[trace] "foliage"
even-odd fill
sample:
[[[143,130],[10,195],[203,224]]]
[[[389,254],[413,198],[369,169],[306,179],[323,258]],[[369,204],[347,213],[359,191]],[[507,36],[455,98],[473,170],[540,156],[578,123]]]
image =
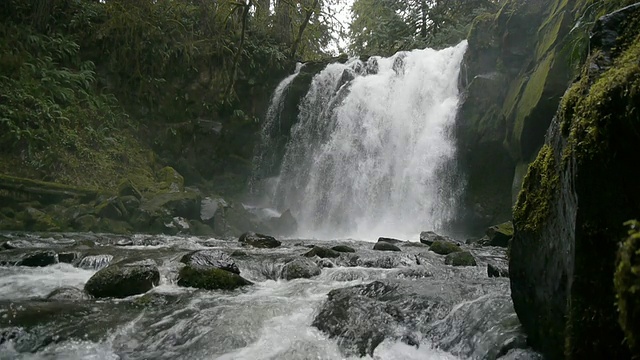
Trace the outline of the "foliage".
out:
[[[499,0],[411,0],[407,1],[391,0],[356,0],[352,6],[353,20],[350,29],[351,41],[351,51],[356,53],[389,55],[401,50],[428,47],[438,48],[453,45],[466,37],[473,19],[477,16],[488,11],[491,12],[496,9]]]

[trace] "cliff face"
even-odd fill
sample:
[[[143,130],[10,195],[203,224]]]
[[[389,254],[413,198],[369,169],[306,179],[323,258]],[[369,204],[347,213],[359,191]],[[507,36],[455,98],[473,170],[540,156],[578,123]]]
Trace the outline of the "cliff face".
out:
[[[586,0],[574,1],[508,0],[497,14],[482,14],[475,21],[468,37],[469,47],[465,60],[465,72],[460,79],[466,91],[466,99],[461,108],[458,120],[458,135],[461,161],[468,180],[463,221],[472,233],[492,223],[502,222],[511,218],[511,208],[519,191],[528,166],[533,160],[543,144],[544,137],[563,94],[577,74],[586,56],[589,32],[596,17],[624,5],[625,1],[598,1]]]
[[[590,55],[578,79],[564,95],[545,142],[527,174],[513,213],[515,232],[511,245],[510,264],[512,295],[517,313],[528,334],[531,345],[542,351],[550,358],[609,358],[622,359],[630,357],[625,337],[618,323],[613,277],[617,250],[626,233],[624,222],[640,215],[640,195],[637,190],[638,168],[634,165],[637,161],[637,145],[640,140],[640,116],[637,109],[640,100],[640,3],[602,17],[596,23],[590,42]],[[638,309],[627,309],[633,315]]]

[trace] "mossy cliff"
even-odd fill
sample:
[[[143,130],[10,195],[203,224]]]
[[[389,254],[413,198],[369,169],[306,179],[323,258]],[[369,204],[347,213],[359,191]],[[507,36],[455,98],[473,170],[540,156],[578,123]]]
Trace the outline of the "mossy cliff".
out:
[[[626,359],[631,357],[628,344],[634,344],[636,326],[626,321],[627,341],[619,324],[614,287],[614,274],[619,243],[628,236],[624,222],[640,214],[640,196],[637,185],[640,170],[637,166],[637,145],[640,141],[640,115],[637,108],[640,100],[640,2],[600,18],[595,25],[590,42],[590,54],[578,78],[563,97],[542,147],[526,176],[513,213],[515,232],[510,251],[510,267],[512,295],[516,311],[529,337],[530,344],[551,359],[565,358],[572,359],[600,358]],[[633,289],[625,289],[626,281],[618,281],[618,293],[624,295]],[[636,262],[627,267],[637,266],[637,257],[627,255],[621,258]],[[627,320],[626,313],[620,319]]]
[[[476,232],[491,224],[508,220],[511,216],[511,210],[528,165],[543,145],[545,132],[549,126],[563,94],[586,59],[589,32],[596,18],[634,1],[564,0],[507,0],[496,14],[482,14],[475,19],[468,36],[469,48],[465,57],[461,80],[466,97],[460,110],[457,123],[460,159],[467,176],[467,189],[462,213],[469,230]]]

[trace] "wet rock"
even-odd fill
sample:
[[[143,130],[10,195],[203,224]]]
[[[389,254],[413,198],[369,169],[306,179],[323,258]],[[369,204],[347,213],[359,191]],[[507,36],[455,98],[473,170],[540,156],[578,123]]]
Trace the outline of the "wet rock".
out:
[[[207,236],[212,235],[214,234],[214,230],[208,225],[196,220],[191,220],[190,222],[191,228],[190,232],[192,235],[201,236]]]
[[[415,258],[414,256],[392,255],[383,255],[385,256],[361,257],[354,257],[350,259],[350,266],[360,266],[370,268],[376,268],[391,269],[403,266],[411,266],[416,264]]]
[[[17,216],[17,220],[22,221],[28,229],[35,231],[60,231],[60,227],[58,223],[49,215],[43,212],[32,207],[27,207],[24,211]]]
[[[434,320],[444,318],[453,306],[454,301],[460,301],[464,296],[451,286],[444,286],[438,282],[428,282],[418,287],[414,286],[415,281],[407,280],[373,281],[368,284],[333,290],[328,294],[328,298],[311,324],[332,338],[338,338],[338,344],[346,356],[372,356],[376,347],[386,339],[398,340],[426,330],[421,328]]]
[[[275,248],[280,246],[282,243],[271,236],[260,234],[252,232],[247,232],[240,236],[239,240],[242,244],[257,248]]]
[[[240,250],[234,250],[231,254],[232,257],[247,257],[248,255],[248,253],[244,251]]]
[[[252,284],[251,282],[234,273],[216,268],[194,268],[189,266],[185,266],[179,271],[178,285],[184,287],[190,287],[208,290],[234,290],[234,289]]]
[[[423,231],[420,235],[420,242],[427,245],[431,245],[435,242],[437,241],[442,242],[454,242],[453,240],[445,236],[440,235],[432,231]]]
[[[127,196],[132,196],[136,198],[137,200],[141,200],[142,198],[142,194],[135,184],[134,185],[132,181],[128,179],[120,183],[120,184],[118,188],[118,195],[122,197]]]
[[[383,242],[389,243],[392,244],[400,244],[405,242],[405,241],[393,238],[380,237],[379,239],[378,237],[378,243]]]
[[[70,251],[72,252],[64,252],[58,253],[58,261],[62,263],[72,264],[78,259],[81,257],[81,253],[74,251]]]
[[[333,247],[330,249],[337,252],[348,253],[355,253],[356,251],[356,250],[348,246],[344,245],[338,245]]]
[[[182,191],[178,192],[161,193],[154,196],[141,204],[140,209],[149,214],[151,218],[158,217],[180,217],[188,219],[198,219],[200,215],[201,205],[201,199],[199,193],[192,191]]]
[[[445,258],[445,264],[455,266],[476,266],[477,264],[475,259],[472,254],[468,251],[461,251],[459,252],[455,252],[448,254]]]
[[[490,263],[487,265],[487,269],[488,277],[509,277],[509,271],[507,267],[502,267]]]
[[[488,238],[488,245],[493,246],[508,247],[509,243],[513,236],[514,232],[513,224],[509,221],[504,223],[492,226],[486,230],[486,234]]]
[[[61,287],[53,291],[45,297],[46,300],[53,301],[78,301],[87,300],[88,298],[87,294],[81,289],[74,287]]]
[[[118,199],[115,197],[108,199],[100,204],[95,208],[95,213],[100,217],[114,220],[118,220],[122,219],[123,215]]]
[[[327,259],[318,259],[318,261],[316,261],[316,264],[321,268],[331,268],[335,267],[335,265],[331,260]]]
[[[179,261],[193,268],[201,268],[206,269],[215,268],[228,271],[236,274],[240,274],[240,271],[238,267],[230,256],[223,252],[218,250],[199,250],[184,255]]]
[[[293,234],[297,231],[298,225],[297,221],[293,216],[290,210],[286,210],[285,212],[280,215],[280,217],[274,218],[268,221],[267,226],[273,230],[277,234],[286,236]]]
[[[120,203],[126,212],[127,215],[132,214],[139,208],[140,204],[140,198],[137,197],[133,195],[130,195],[126,196],[122,196],[118,199]]]
[[[332,249],[327,248],[318,246],[313,246],[311,250],[304,254],[303,255],[303,256],[308,257],[312,257],[316,256],[320,258],[336,258],[340,256],[340,253]]]
[[[441,255],[447,255],[456,252],[461,252],[462,250],[458,245],[451,242],[436,241],[434,242],[433,242],[429,249],[429,250]]]
[[[379,242],[374,245],[373,250],[384,251],[391,251],[400,252],[401,250],[400,248],[390,243],[384,242]]]
[[[50,250],[48,251],[42,251],[34,253],[28,254],[16,264],[20,266],[35,267],[43,267],[55,264],[59,262],[56,252]]]
[[[130,260],[126,260],[110,265],[94,274],[85,285],[85,291],[89,294],[97,298],[110,297],[122,298],[133,295],[145,293],[158,284],[160,277],[155,261],[149,259],[140,261]]]
[[[86,214],[78,217],[73,221],[73,226],[75,230],[83,232],[94,231],[99,228],[99,220],[94,215],[90,214]]]
[[[301,278],[310,278],[319,275],[321,272],[321,268],[312,261],[308,259],[299,258],[287,263],[284,267],[283,266],[281,277],[286,280],[291,280]]]

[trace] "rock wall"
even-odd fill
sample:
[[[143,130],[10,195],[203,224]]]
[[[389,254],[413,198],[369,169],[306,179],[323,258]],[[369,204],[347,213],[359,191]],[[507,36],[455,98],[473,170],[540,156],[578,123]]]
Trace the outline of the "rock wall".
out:
[[[640,215],[640,193],[636,190],[640,171],[637,166],[637,145],[640,140],[640,116],[637,111],[640,98],[640,3],[598,19],[590,41],[590,56],[578,79],[565,94],[540,152],[528,172],[513,212],[515,232],[510,251],[510,267],[512,296],[517,313],[529,337],[530,344],[551,359],[565,358],[574,359],[599,358],[624,359],[631,358],[625,337],[618,323],[613,277],[617,250],[626,233],[624,222]]]
[[[544,141],[544,136],[564,92],[578,72],[586,56],[588,34],[594,18],[608,7],[613,7],[615,2],[543,0],[507,0],[497,14],[484,14],[476,18],[468,36],[469,48],[465,58],[465,72],[461,78],[461,85],[465,88],[466,98],[459,113],[458,126],[459,151],[462,167],[466,172],[467,184],[462,221],[474,234],[489,225],[510,219],[512,206],[529,163],[533,160]]]

